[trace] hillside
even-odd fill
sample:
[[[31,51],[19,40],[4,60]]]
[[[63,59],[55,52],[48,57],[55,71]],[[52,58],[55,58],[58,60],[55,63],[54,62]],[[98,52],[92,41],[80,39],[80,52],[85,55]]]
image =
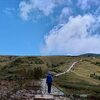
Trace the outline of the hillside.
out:
[[[71,71],[70,73],[66,73],[66,74],[56,78],[55,79],[56,86],[57,84],[59,88],[60,87],[62,90],[63,91],[67,94],[66,95],[74,94],[74,95],[78,94],[76,95],[86,94],[90,96],[92,95],[95,99],[95,97],[99,98],[99,99],[96,100],[99,100],[100,98],[100,63],[100,58],[96,57],[98,58],[90,57],[79,57],[80,59],[78,62]],[[95,100],[94,98],[93,100]]]
[[[40,76],[40,78],[45,77],[45,74],[47,74],[48,70],[53,72],[55,74],[60,73],[65,71],[70,67],[73,62],[78,61],[78,62],[70,72],[58,77],[54,77],[54,82],[55,86],[56,86],[62,90],[66,95],[74,94],[87,94],[92,95],[97,94],[95,95],[99,97],[100,91],[100,59],[99,57],[79,56],[75,57],[67,56],[20,56],[22,57],[14,56],[1,56],[0,59],[0,79],[3,80],[12,80],[16,81],[20,79],[30,80],[34,80],[37,76]],[[36,69],[34,68],[40,68],[38,69],[34,70]],[[37,71],[36,73],[34,72]]]
[[[86,80],[86,79],[92,84],[92,83],[96,85],[99,84],[100,84],[98,80],[92,80],[92,78],[90,78],[90,74],[92,74],[96,73],[98,76],[100,73],[100,60],[97,56],[97,58],[91,57],[74,57],[68,56],[70,57],[64,56],[45,56],[41,57],[37,56],[38,57],[33,56],[35,57],[27,56],[29,57],[23,56],[24,57],[10,56],[3,56],[1,57],[0,58],[0,72],[1,72],[0,74],[4,72],[6,74],[13,74],[11,73],[16,74],[18,70],[19,71],[24,69],[29,70],[29,69],[32,70],[35,68],[33,67],[41,67],[43,71],[44,70],[50,70],[57,73],[62,72],[69,68],[69,67],[74,61],[78,61],[78,64],[74,67],[72,72],[70,73],[72,73],[81,77],[82,77],[82,79]],[[88,78],[89,78],[89,80],[87,79]]]
[[[81,57],[100,57],[100,54],[90,53],[85,53],[87,54],[78,55]]]
[[[27,73],[25,73],[28,72],[30,70],[32,70],[33,71],[35,67],[41,67],[41,68],[43,71],[44,72],[46,71],[47,73],[47,70],[50,70],[57,73],[59,72],[63,72],[67,67],[69,67],[70,64],[74,61],[80,58],[77,58],[73,59],[73,57],[69,57],[63,56],[65,57],[61,56],[54,56],[56,57],[52,56],[48,57],[49,56],[41,57],[34,57],[36,56],[32,57],[30,56],[26,57],[28,56],[18,57],[8,56],[10,57],[3,56],[2,58],[1,56],[0,63],[0,71],[1,69],[0,73],[2,77],[3,75],[3,78],[9,76],[13,75],[17,74],[15,75],[20,75],[20,74],[22,71],[26,71],[26,72],[24,72],[24,74],[26,74],[27,77]]]

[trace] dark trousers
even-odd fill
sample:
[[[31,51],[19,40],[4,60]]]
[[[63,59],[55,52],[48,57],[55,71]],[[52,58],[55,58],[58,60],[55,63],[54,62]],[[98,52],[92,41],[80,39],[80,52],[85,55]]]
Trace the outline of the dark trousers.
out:
[[[51,85],[53,84],[49,83],[47,84],[48,86],[48,93],[51,93]]]

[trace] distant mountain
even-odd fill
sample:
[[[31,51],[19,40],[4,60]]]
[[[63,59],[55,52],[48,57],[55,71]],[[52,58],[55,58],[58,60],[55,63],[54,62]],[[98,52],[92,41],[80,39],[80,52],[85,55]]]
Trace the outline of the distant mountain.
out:
[[[87,57],[100,57],[100,54],[91,53],[87,53],[85,54],[80,55],[78,56]]]

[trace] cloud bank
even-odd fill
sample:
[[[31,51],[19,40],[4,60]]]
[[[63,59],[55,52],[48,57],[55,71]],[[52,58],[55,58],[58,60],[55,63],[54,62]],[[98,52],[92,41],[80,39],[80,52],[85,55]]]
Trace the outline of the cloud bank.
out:
[[[45,15],[46,16],[47,16],[53,13],[55,7],[56,7],[63,4],[66,0],[29,0],[27,1],[21,1],[19,5],[20,15],[23,20],[28,20],[30,16],[31,13],[36,11],[41,13]],[[66,1],[70,2],[70,0],[68,0]]]
[[[60,25],[51,30],[48,35],[45,36],[45,44],[42,50],[43,52],[43,54],[49,54],[56,55],[54,54],[59,55],[59,54],[63,55],[67,54],[72,55],[76,55],[84,53],[100,53],[100,35],[98,34],[91,34],[92,30],[91,32],[91,27],[96,24],[96,19],[93,15],[89,14],[87,14],[82,16],[80,15],[79,15],[75,17],[69,17],[69,21],[63,25]]]
[[[100,40],[100,0],[24,0],[20,2],[19,7],[20,15],[23,20],[28,20],[33,17],[34,19],[34,15],[38,17],[39,15],[41,18],[41,15],[48,17],[52,17],[56,20],[58,21],[54,27],[54,28],[44,36],[44,43],[42,49],[42,54],[49,55],[63,55],[67,54],[72,55],[76,55],[86,53],[100,53],[100,44],[99,46]],[[47,23],[49,23],[48,21]]]

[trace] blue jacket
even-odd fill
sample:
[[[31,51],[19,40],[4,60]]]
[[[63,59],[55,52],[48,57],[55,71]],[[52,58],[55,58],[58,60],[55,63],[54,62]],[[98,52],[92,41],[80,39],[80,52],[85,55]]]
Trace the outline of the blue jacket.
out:
[[[52,75],[50,74],[47,75],[46,83],[49,84],[47,83],[52,83],[53,79],[52,81]]]

